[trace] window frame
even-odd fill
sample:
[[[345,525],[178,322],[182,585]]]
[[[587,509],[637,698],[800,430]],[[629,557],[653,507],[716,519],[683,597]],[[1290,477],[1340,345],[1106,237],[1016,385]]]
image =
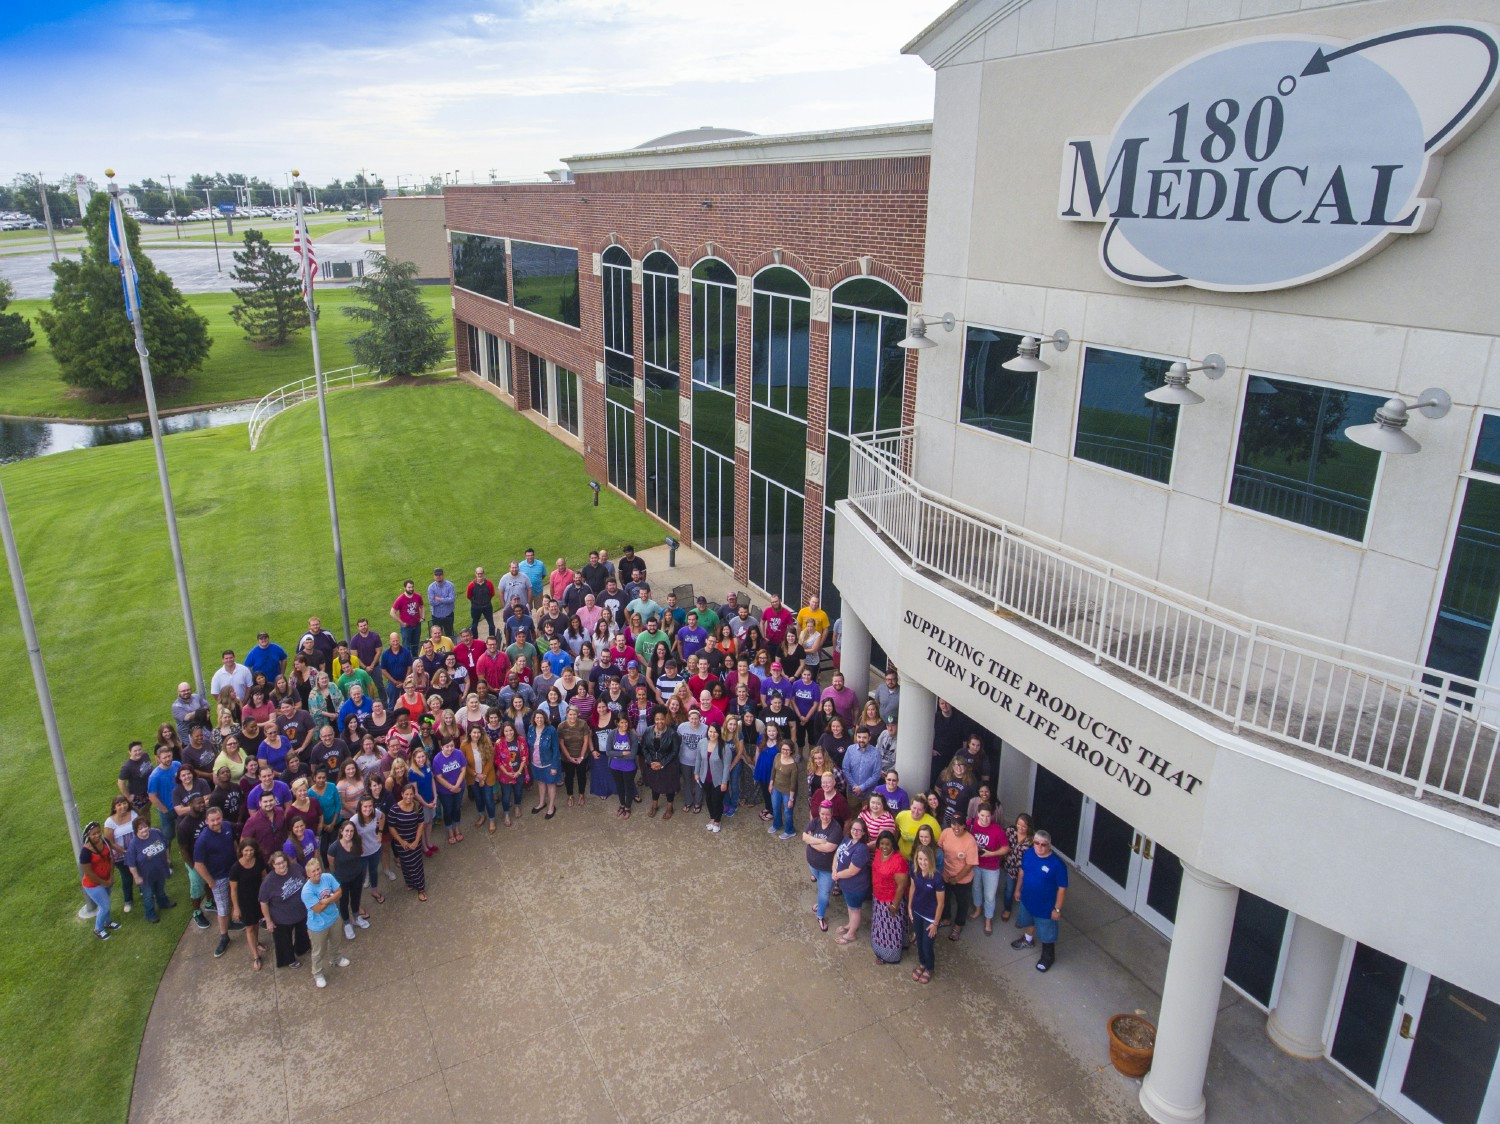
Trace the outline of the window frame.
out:
[[[905,336],[910,315],[910,302],[892,285],[879,278],[859,275],[845,279],[830,290],[829,333],[827,384],[829,406],[826,429],[845,438],[891,431],[876,425],[869,429],[856,429],[853,424],[854,408],[854,364],[858,351],[858,324],[861,316],[875,318],[877,359],[881,354],[880,340],[884,337],[887,321],[892,321]],[[833,348],[834,318],[839,309],[855,315],[850,334],[849,413],[843,421],[847,428],[840,429],[835,427],[831,406],[833,391]],[[900,314],[877,310],[838,300],[836,295],[840,289],[861,281],[874,282],[889,290],[906,306],[907,311]],[[907,390],[906,353],[903,349],[901,354],[897,419],[896,429],[900,428],[905,406]],[[883,369],[876,369],[874,389],[876,406],[874,412],[878,415],[879,389]]]
[[[1278,526],[1303,532],[1346,547],[1365,549],[1368,545],[1387,459],[1385,454],[1378,454],[1363,535],[1357,539],[1230,502],[1243,427],[1245,403],[1252,378],[1256,377],[1314,387],[1370,395],[1384,401],[1392,393],[1298,376],[1288,375],[1246,367],[1236,397],[1234,440],[1229,449],[1221,504],[1224,511],[1268,521]],[[1454,520],[1459,515],[1455,509]],[[1435,596],[1441,596],[1440,588]],[[1365,424],[1357,420],[1354,424]]]
[[[1159,481],[1144,475],[1078,456],[1076,449],[1081,416],[1085,372],[1089,350],[1136,356],[1172,363],[1177,357],[1126,347],[1112,346],[1096,343],[1086,343],[1081,346],[1068,447],[1068,458],[1071,463],[1106,472],[1154,488],[1169,491],[1174,489],[1175,474],[1177,470],[1176,451],[1177,432],[1175,426],[1172,447],[1172,461],[1167,481]],[[1178,422],[1182,407],[1178,406]]]
[[[800,302],[806,306],[808,329],[808,354],[806,374],[807,384],[806,395],[810,397],[812,373],[811,361],[812,287],[810,281],[791,266],[771,264],[757,271],[752,277],[751,293],[750,388],[751,404],[804,424],[809,421],[805,415],[800,417],[791,411],[793,381],[791,363],[791,343],[793,336],[791,329],[793,302]],[[777,302],[787,302],[787,357],[786,410],[771,404],[769,391],[772,385],[769,346],[767,357],[767,402],[760,402],[756,396],[755,353],[758,323],[758,298],[764,296],[768,301],[768,331],[774,332]],[[786,270],[802,281],[807,290],[807,297],[791,295],[758,289],[756,283],[759,278],[772,270]]]
[[[971,329],[994,331],[1023,338],[1031,333],[1025,331],[982,322],[970,321],[964,323],[963,351],[960,360],[957,407],[955,414],[957,424],[964,427],[965,431],[1004,441],[1028,449],[1035,449],[1036,405],[1040,374],[1032,371],[1033,387],[1033,407],[1031,423],[1032,438],[1025,439],[977,425],[971,421],[966,421],[962,416],[969,344],[968,333]],[[1081,396],[1082,365],[1080,360],[1079,375],[1079,392]],[[1098,467],[1107,467],[1094,462],[1088,461]],[[1075,408],[1075,429],[1077,422],[1077,412]],[[1025,372],[1010,372],[1017,375]]]
[[[452,255],[452,235],[489,239],[501,243],[503,259],[502,277],[507,298],[503,300],[459,285],[455,276],[452,280],[452,287],[469,295],[507,307],[514,308],[512,301],[514,295],[511,276],[511,255],[508,238],[498,235],[451,228],[448,231],[447,246],[451,277],[453,270]]]
[[[530,239],[519,239],[511,237],[506,240],[511,244],[507,248],[510,306],[515,310],[573,331],[581,331],[582,321],[582,308],[581,295],[583,282],[580,263],[581,251],[575,246]],[[516,301],[515,266],[514,248],[517,243],[565,250],[571,252],[575,259],[575,292],[579,300],[579,324],[573,324],[523,306]]]
[[[707,262],[716,262],[728,269],[731,275],[737,277],[726,261],[710,255],[694,263],[690,270],[690,311],[692,331],[692,345],[689,360],[690,381],[693,393],[703,390],[727,394],[731,397],[735,396],[737,382],[735,368],[740,342],[738,334],[738,281],[729,283],[695,276],[699,267]],[[729,351],[730,357],[728,387],[724,386],[723,353],[722,343],[719,352],[721,382],[717,385],[699,379],[696,363],[696,347],[700,339],[704,342],[705,372],[707,368],[707,315],[710,302],[705,299],[702,303],[702,323],[704,331],[700,332],[698,285],[706,289],[723,290],[717,293],[721,342],[726,299],[730,311],[729,322],[734,335]]]

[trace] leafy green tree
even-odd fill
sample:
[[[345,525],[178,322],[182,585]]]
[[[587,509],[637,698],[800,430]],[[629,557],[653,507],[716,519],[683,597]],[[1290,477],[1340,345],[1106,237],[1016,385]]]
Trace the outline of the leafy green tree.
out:
[[[34,346],[35,341],[32,329],[25,317],[20,314],[5,311],[14,294],[13,287],[8,280],[0,277],[0,358],[6,358],[20,353]]]
[[[51,266],[56,279],[49,307],[40,311],[37,318],[47,335],[65,382],[106,397],[125,398],[139,396],[140,374],[132,327],[126,316],[119,268],[110,263],[107,248],[108,196],[96,195],[82,224],[88,240],[79,260],[66,259]],[[211,346],[207,320],[191,308],[176,287],[139,249],[139,224],[126,216],[125,233],[136,265],[144,335],[157,383],[178,381],[202,366]]]
[[[297,264],[287,255],[274,250],[261,232],[251,229],[244,233],[244,249],[234,252],[235,267],[231,277],[242,284],[232,289],[238,301],[229,313],[253,343],[265,346],[283,345],[293,332],[307,327],[309,322],[308,310],[302,296]]]
[[[437,366],[448,349],[448,326],[427,309],[415,280],[417,266],[412,262],[394,260],[382,254],[372,255],[374,268],[368,271],[356,288],[356,296],[361,303],[345,307],[345,314],[367,326],[367,330],[348,341],[355,359],[386,378],[423,372]]]

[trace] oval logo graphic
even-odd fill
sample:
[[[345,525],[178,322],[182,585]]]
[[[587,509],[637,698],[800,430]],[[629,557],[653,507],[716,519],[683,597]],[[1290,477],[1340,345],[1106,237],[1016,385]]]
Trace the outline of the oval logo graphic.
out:
[[[1185,285],[1220,291],[1262,291],[1299,285],[1333,274],[1375,253],[1397,235],[1424,232],[1437,220],[1438,202],[1432,197],[1443,152],[1455,146],[1492,109],[1500,78],[1500,47],[1495,30],[1475,23],[1443,23],[1396,29],[1352,44],[1304,35],[1244,40],[1197,56],[1159,78],[1127,109],[1111,137],[1073,138],[1065,144],[1058,209],[1063,220],[1106,223],[1100,239],[1100,263],[1118,281],[1141,286]]]

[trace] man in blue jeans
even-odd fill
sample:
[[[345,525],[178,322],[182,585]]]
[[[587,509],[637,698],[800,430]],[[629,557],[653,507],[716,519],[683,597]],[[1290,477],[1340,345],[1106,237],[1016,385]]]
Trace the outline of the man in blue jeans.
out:
[[[454,618],[456,599],[456,586],[445,578],[442,566],[433,570],[433,581],[428,585],[427,598],[431,625],[441,628],[444,635],[451,638],[454,634]]]
[[[820,929],[826,932],[828,928],[826,919],[829,897],[833,884],[833,864],[838,845],[843,839],[842,827],[832,814],[833,809],[830,803],[820,804],[817,820],[809,824],[802,837],[806,847],[806,858],[809,869],[817,885],[817,901],[815,910]]]
[[[178,768],[170,747],[161,747],[156,752],[157,766],[152,771],[147,783],[148,800],[158,813],[160,830],[167,840],[175,839],[176,834],[176,816],[173,803],[173,789],[176,783]]]
[[[1068,885],[1067,864],[1052,851],[1050,834],[1046,831],[1036,831],[1032,846],[1024,855],[1013,899],[1018,903],[1016,925],[1026,931],[1023,936],[1012,942],[1012,949],[1024,949],[1039,941],[1041,945],[1041,954],[1035,966],[1038,972],[1047,972],[1054,962],[1059,926]]]

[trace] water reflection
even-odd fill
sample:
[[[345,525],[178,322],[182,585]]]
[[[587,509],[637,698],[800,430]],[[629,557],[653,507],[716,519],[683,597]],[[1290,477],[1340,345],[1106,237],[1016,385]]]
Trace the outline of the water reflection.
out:
[[[149,422],[144,420],[104,424],[0,420],[0,465],[73,449],[100,447],[144,439],[150,436]],[[161,418],[163,433],[177,433],[247,422],[255,406],[247,404],[191,412]]]

